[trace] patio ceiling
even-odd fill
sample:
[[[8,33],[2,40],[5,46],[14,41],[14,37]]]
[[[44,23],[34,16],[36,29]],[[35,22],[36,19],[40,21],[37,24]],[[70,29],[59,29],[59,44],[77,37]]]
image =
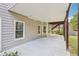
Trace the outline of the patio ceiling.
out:
[[[68,8],[69,4],[67,3],[19,3],[15,4],[11,9],[10,7],[10,11],[11,11],[21,14],[30,18],[36,20],[44,22],[53,22],[60,21],[64,21],[65,15],[66,17],[66,12]]]

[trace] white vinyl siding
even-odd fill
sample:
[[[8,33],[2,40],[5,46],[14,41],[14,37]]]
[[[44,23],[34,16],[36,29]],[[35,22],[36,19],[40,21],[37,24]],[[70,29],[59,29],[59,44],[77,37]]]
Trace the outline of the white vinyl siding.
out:
[[[1,16],[0,19],[0,52],[2,48],[1,47]]]
[[[2,51],[4,51],[13,47],[14,47],[18,45],[20,45],[27,42],[41,37],[42,35],[37,33],[37,29],[38,31],[37,27],[40,25],[41,27],[41,22],[37,21],[34,21],[34,20],[19,14],[10,12],[8,11],[9,5],[10,5],[12,4],[5,3],[1,3],[0,5],[0,9],[1,23],[1,31],[2,29],[1,34],[1,43]],[[24,31],[25,38],[20,40],[15,40],[15,32],[14,28],[15,26],[14,22],[18,20],[24,22],[25,22],[25,30],[24,28],[25,33]]]

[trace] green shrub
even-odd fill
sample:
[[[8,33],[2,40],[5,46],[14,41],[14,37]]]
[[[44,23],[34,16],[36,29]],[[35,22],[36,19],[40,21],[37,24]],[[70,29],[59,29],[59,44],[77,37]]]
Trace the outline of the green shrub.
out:
[[[60,31],[57,29],[53,30],[49,30],[49,33],[56,34],[63,35],[63,29],[60,29]]]
[[[60,29],[60,35],[63,35],[63,29]]]
[[[18,56],[18,52],[16,51],[14,52],[5,52],[4,51],[3,56]]]

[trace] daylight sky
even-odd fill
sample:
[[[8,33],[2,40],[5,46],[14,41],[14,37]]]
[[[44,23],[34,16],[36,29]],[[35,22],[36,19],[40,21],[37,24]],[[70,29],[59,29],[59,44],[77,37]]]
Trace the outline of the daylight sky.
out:
[[[71,8],[69,14],[69,23],[70,21],[74,14],[75,15],[78,11],[78,5],[75,3],[74,2],[71,6]]]
[[[69,12],[69,17],[70,17],[77,13],[77,11],[78,7],[76,3],[74,3],[71,5],[70,14]]]

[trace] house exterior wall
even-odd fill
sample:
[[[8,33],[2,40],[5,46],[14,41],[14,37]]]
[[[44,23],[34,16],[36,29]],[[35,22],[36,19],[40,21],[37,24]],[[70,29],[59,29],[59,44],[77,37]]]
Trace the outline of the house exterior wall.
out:
[[[1,16],[0,18],[0,52],[1,50]]]
[[[8,11],[9,5],[12,5],[7,3],[6,4],[2,3],[1,5],[0,3],[0,16],[2,20],[1,21],[2,25],[1,23],[1,27],[0,25],[2,31],[0,32],[2,32],[1,35],[1,43],[0,43],[2,47],[1,46],[2,51],[6,50],[18,45],[25,43],[25,42],[33,40],[42,36],[42,27],[41,28],[41,32],[39,35],[38,32],[38,26],[43,26],[41,24],[41,22],[37,21],[35,21],[29,18],[16,13],[10,12]],[[25,39],[20,40],[16,40],[14,36],[15,35],[14,26],[14,21],[17,20],[25,22]]]
[[[46,22],[42,22],[42,36],[44,37],[48,36],[46,35],[48,34],[43,32],[43,27],[46,26],[46,33],[47,31],[47,23]]]

